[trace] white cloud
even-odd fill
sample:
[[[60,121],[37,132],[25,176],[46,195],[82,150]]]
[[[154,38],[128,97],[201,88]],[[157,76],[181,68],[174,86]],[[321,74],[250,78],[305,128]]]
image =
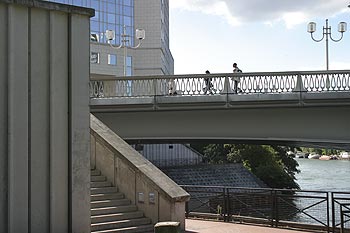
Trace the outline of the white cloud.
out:
[[[272,24],[279,21],[284,21],[287,27],[290,28],[318,16],[322,16],[331,17],[337,14],[346,11],[350,11],[347,7],[348,3],[346,0],[295,0],[229,0],[171,0],[170,5],[173,8],[194,11],[199,11],[208,14],[217,15],[223,17],[232,25],[237,25],[252,22],[263,22],[267,24]]]
[[[238,25],[240,24],[238,20],[231,13],[225,1],[211,0],[171,0],[170,7],[174,9],[179,9],[191,11],[196,11],[205,13],[205,14],[221,16],[227,20],[229,24],[234,25]]]

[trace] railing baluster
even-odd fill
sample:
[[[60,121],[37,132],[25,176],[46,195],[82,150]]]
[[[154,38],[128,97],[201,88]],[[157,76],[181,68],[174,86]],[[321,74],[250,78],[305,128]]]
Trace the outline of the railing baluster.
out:
[[[124,77],[100,79],[92,79],[90,83],[90,98],[120,98],[139,97],[162,96],[172,95],[172,91],[179,96],[197,96],[208,95],[208,91],[204,91],[206,87],[205,78],[211,78],[212,88],[210,94],[217,95],[232,95],[236,94],[237,87],[240,93],[249,94],[286,94],[296,92],[314,92],[318,93],[337,92],[350,92],[350,71],[317,71],[313,72],[283,72],[265,73],[219,74],[187,75],[177,75],[158,77],[145,77]]]

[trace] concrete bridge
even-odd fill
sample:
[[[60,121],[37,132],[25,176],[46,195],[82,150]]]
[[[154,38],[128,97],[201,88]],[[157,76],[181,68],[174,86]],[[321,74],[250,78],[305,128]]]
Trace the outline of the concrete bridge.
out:
[[[350,70],[336,71],[281,72],[269,73],[252,73],[197,75],[156,76],[152,77],[130,77],[126,81],[125,77],[108,77],[102,76],[94,78],[90,83],[90,106],[93,113],[125,140],[135,142],[178,142],[182,143],[197,141],[241,143],[273,143],[315,147],[331,147],[341,149],[350,149],[350,126],[347,119],[350,114]]]

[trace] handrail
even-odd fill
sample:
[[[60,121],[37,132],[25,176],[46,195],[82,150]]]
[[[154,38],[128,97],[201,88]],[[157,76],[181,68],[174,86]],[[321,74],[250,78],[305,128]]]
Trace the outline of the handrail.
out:
[[[154,188],[167,199],[173,202],[181,202],[188,201],[189,197],[188,193],[180,187],[172,180],[146,159],[136,151],[99,120],[95,116],[90,113],[90,124],[91,134],[101,143],[105,146],[115,155],[124,162],[128,164],[128,166],[137,172],[141,174],[144,179]]]
[[[290,71],[268,72],[255,72],[233,73],[223,73],[201,74],[191,74],[169,75],[158,75],[136,76],[128,76],[127,79],[131,80],[150,79],[168,79],[181,78],[198,77],[196,78],[203,77],[213,77],[220,76],[224,77],[241,76],[252,76],[267,75],[271,76],[292,75],[296,75],[300,74],[300,75],[323,74],[349,74],[350,70],[328,70],[330,71],[322,70],[317,70],[315,71]],[[125,80],[126,78],[125,76],[102,75],[95,75],[90,77],[90,81],[113,80]]]

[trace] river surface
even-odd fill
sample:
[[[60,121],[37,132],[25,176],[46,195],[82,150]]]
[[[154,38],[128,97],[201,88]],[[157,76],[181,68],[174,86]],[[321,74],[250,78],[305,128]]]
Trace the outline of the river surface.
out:
[[[335,191],[350,192],[350,161],[346,160],[333,160],[325,161],[313,159],[300,159],[298,158],[296,159],[299,164],[298,168],[301,172],[296,175],[297,182],[302,190],[308,190],[331,191]]]
[[[334,160],[324,161],[316,159],[301,159],[297,158],[296,160],[299,164],[298,168],[301,172],[296,175],[297,182],[302,190],[336,192],[350,192],[350,161],[346,160]],[[320,225],[327,225],[327,208],[326,206],[327,202],[323,202],[319,199],[301,197],[294,199],[294,203],[297,208],[302,211],[287,220]],[[329,218],[330,227],[333,221],[332,216],[332,205],[334,205],[334,220],[335,224],[340,224],[340,207],[338,202],[332,202],[329,198],[329,212],[330,220]],[[349,202],[350,194],[335,194],[335,197],[346,197],[347,200],[339,202]],[[298,193],[314,196],[323,196],[326,194],[308,193]],[[295,211],[295,208],[291,208],[292,211]]]

